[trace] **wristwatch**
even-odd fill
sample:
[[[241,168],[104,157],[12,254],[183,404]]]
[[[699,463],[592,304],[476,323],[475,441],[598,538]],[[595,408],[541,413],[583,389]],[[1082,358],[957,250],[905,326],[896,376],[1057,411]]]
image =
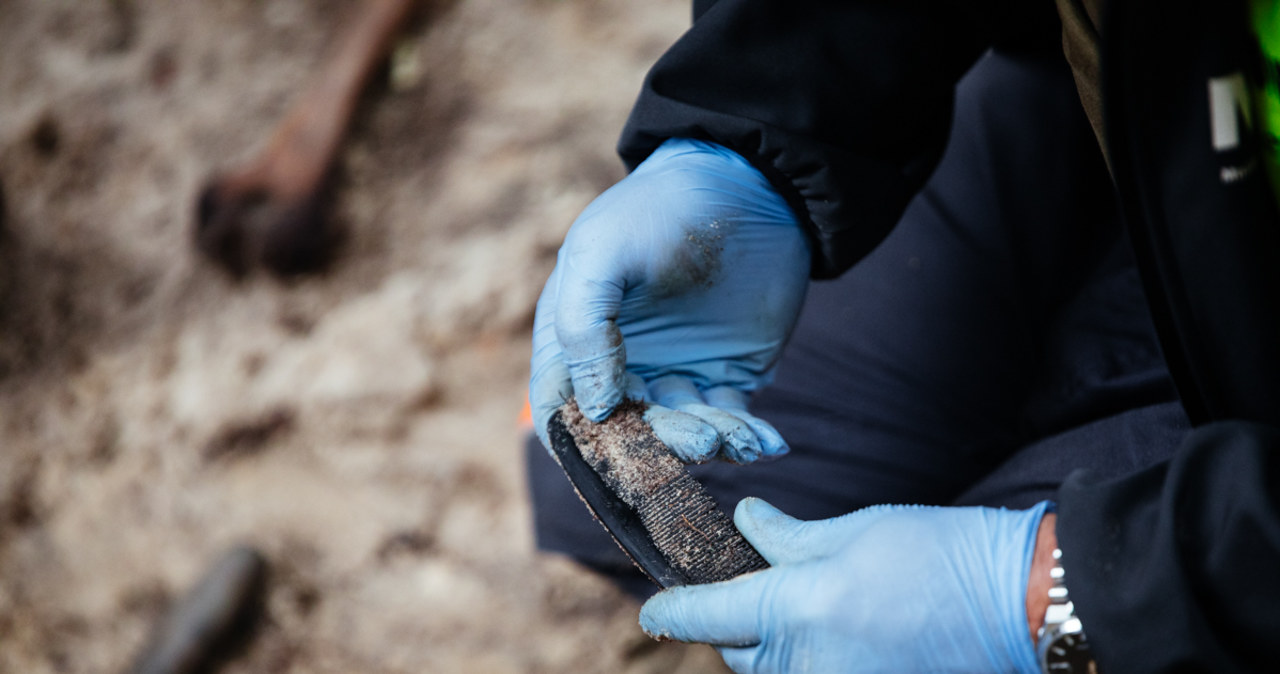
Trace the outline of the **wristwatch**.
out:
[[[1097,667],[1080,621],[1076,616],[1064,579],[1065,573],[1061,563],[1061,549],[1053,549],[1054,564],[1050,571],[1053,584],[1049,590],[1050,604],[1046,610],[1044,622],[1037,635],[1037,648],[1041,671],[1045,674],[1097,674]]]

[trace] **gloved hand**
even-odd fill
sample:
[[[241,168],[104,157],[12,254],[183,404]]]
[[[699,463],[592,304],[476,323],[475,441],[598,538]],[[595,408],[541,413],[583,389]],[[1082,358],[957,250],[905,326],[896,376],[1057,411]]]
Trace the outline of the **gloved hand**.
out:
[[[748,498],[739,503],[734,523],[773,567],[717,584],[678,587],[658,593],[641,608],[640,624],[650,635],[718,645],[725,662],[738,674],[773,672],[1039,672],[1026,616],[1025,597],[1037,529],[1049,502],[1025,511],[983,508],[946,508],[903,506],[873,507],[828,520],[801,523],[761,500]]]
[[[556,266],[539,299],[534,327],[530,398],[536,430],[548,447],[546,424],[556,408],[572,395],[588,419],[603,421],[624,397],[651,401],[646,417],[657,435],[685,461],[704,461],[717,454],[740,464],[788,450],[777,430],[746,412],[748,394],[765,384],[795,323],[807,286],[810,260],[807,242],[792,211],[763,175],[737,154],[713,143],[673,138],[662,145],[636,170],[590,204],[572,226],[559,253]]]

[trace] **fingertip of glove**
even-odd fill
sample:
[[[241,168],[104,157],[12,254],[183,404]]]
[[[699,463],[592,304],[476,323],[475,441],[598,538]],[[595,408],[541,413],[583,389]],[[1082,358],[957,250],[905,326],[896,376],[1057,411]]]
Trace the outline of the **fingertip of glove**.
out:
[[[730,437],[724,445],[725,458],[734,463],[741,464],[747,464],[755,462],[764,455],[761,445],[753,438],[749,441],[737,438]]]
[[[598,423],[606,419],[623,400],[627,384],[626,372],[624,368],[625,361],[619,363],[616,358],[605,358],[601,357],[589,363],[569,364],[566,368],[570,376],[571,389],[584,416],[592,422]]]
[[[683,613],[687,602],[694,597],[689,593],[695,586],[678,586],[661,591],[646,601],[641,607],[639,614],[639,625],[646,634],[657,641],[684,641],[677,634],[683,629],[681,625],[689,618]]]
[[[778,434],[774,437],[769,437],[765,435],[761,435],[761,443],[762,457],[767,458],[776,458],[781,457],[787,454],[791,451],[789,446]]]
[[[790,517],[762,498],[748,496],[741,500],[735,509],[734,520],[739,529],[748,528],[753,528],[757,522],[780,519],[791,519]]]
[[[746,421],[751,431],[755,436],[755,441],[760,449],[760,457],[771,458],[787,454],[790,449],[783,437],[770,423],[744,412],[740,412],[736,415]]]
[[[735,510],[735,514],[740,512],[746,514],[751,512],[763,505],[769,505],[764,499],[753,496],[748,496],[741,499],[738,503]]]
[[[663,630],[659,624],[659,618],[654,613],[661,613],[661,609],[655,604],[655,600],[660,604],[662,600],[656,596],[645,603],[640,609],[638,622],[641,628],[647,635],[656,640],[661,641],[667,641],[672,640],[669,632]]]
[[[716,430],[695,417],[664,408],[651,406],[644,416],[658,438],[665,444],[685,463],[699,463],[707,461],[715,455],[719,446],[719,439]]]
[[[614,391],[602,394],[589,392],[580,392],[577,399],[580,409],[584,416],[594,423],[602,422],[610,416],[616,407],[621,401],[622,397],[621,393]]]

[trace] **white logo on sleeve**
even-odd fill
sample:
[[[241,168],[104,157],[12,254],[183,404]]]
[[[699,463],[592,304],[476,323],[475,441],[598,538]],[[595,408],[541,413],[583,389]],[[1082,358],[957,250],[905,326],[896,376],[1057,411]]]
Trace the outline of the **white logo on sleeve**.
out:
[[[1212,145],[1216,152],[1229,152],[1241,148],[1241,128],[1250,133],[1253,128],[1253,112],[1246,81],[1242,72],[1237,72],[1226,76],[1210,78],[1208,84]],[[1251,156],[1244,162],[1220,167],[1220,181],[1225,184],[1235,183],[1249,176],[1257,166],[1256,158]]]

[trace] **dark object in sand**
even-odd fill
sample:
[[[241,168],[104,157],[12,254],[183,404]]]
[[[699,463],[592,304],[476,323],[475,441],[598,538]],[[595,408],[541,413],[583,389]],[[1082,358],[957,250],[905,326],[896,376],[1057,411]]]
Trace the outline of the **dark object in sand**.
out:
[[[157,626],[147,646],[129,671],[133,674],[206,674],[215,671],[247,646],[261,617],[266,587],[267,564],[261,554],[248,547],[236,547],[222,556],[192,590],[173,605]]]
[[[747,541],[709,495],[643,420],[644,405],[633,401],[621,404],[607,420],[597,424],[585,419],[572,399],[553,415],[548,429],[554,455],[582,500],[639,568],[661,587],[717,582],[769,567],[767,563]]]

